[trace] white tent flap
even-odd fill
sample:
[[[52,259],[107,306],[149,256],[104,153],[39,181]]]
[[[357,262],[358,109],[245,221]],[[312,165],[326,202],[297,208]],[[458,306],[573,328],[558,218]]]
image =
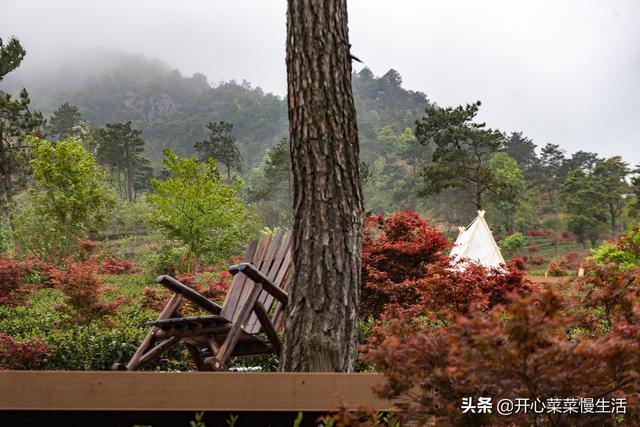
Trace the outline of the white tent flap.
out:
[[[477,216],[468,227],[459,227],[460,232],[452,249],[449,255],[456,261],[466,259],[486,267],[498,267],[505,262],[486,221],[484,217],[485,211],[479,210]],[[464,269],[464,263],[460,266]]]

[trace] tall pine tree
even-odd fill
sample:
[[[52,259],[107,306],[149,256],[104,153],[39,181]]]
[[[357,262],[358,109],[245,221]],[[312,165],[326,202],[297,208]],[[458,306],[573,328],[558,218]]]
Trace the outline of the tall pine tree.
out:
[[[53,136],[55,140],[61,139],[74,134],[74,128],[80,125],[82,118],[79,108],[66,102],[57,108],[49,120],[49,123],[47,127],[47,131],[49,135]]]
[[[293,270],[286,313],[285,337],[280,368],[285,371],[353,371],[357,356],[356,342],[358,333],[357,318],[360,294],[363,204],[359,170],[359,142],[352,88],[352,57],[349,50],[346,0],[317,1],[289,0],[287,16],[287,67],[289,122],[293,179]]]
[[[219,163],[224,165],[227,173],[227,180],[231,181],[231,169],[240,172],[242,169],[242,157],[238,148],[235,137],[232,134],[234,124],[222,121],[217,123],[210,122],[206,125],[209,130],[209,137],[205,140],[196,143],[195,147],[202,161],[206,161],[207,158],[213,158]]]
[[[23,150],[26,146],[23,139],[28,135],[39,134],[44,122],[42,115],[29,109],[30,100],[27,91],[23,88],[15,99],[9,94],[0,90],[0,212],[7,212],[13,201],[16,174],[27,162]],[[11,38],[5,45],[0,38],[0,82],[4,76],[18,67],[27,53],[16,38]]]
[[[495,171],[490,167],[489,162],[491,158],[502,146],[503,136],[500,132],[486,128],[484,123],[477,123],[473,122],[481,104],[479,100],[475,103],[454,108],[450,107],[445,108],[431,105],[427,107],[425,116],[417,122],[415,133],[418,142],[423,145],[435,144],[432,162],[426,165],[422,173],[426,184],[425,193],[438,193],[447,188],[459,188],[473,191],[474,197],[473,203],[478,210],[482,208],[483,198],[487,191],[496,185]]]
[[[100,162],[111,167],[117,175],[119,180],[120,185],[128,201],[133,201],[135,196],[134,189],[134,183],[138,169],[144,165],[141,156],[144,150],[144,141],[140,138],[141,131],[133,128],[132,127],[131,121],[124,123],[107,123],[105,127],[98,130],[98,138],[97,157]]]

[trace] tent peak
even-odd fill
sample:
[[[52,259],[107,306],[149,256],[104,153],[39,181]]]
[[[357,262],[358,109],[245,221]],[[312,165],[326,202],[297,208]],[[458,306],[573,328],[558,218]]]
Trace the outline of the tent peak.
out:
[[[485,267],[497,268],[506,263],[505,262],[488,225],[485,218],[485,210],[479,210],[476,218],[466,227],[459,227],[459,234],[453,247],[449,255],[456,261],[463,261],[459,268],[465,269],[468,262],[477,263]]]

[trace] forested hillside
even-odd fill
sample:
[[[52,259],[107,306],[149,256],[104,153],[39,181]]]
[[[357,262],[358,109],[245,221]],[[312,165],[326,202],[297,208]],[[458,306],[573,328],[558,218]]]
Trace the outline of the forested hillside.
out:
[[[254,163],[260,159],[264,150],[287,133],[286,106],[280,98],[251,87],[248,83],[224,82],[212,87],[203,74],[195,74],[191,77],[185,77],[179,72],[158,61],[147,59],[141,56],[105,52],[104,57],[92,58],[88,62],[92,64],[88,69],[73,70],[63,68],[56,72],[21,79],[7,80],[5,91],[14,92],[23,86],[29,88],[33,107],[47,116],[51,115],[59,105],[67,102],[78,107],[83,119],[92,127],[99,127],[107,123],[132,121],[133,127],[141,130],[147,154],[158,164],[164,148],[170,148],[182,155],[194,155],[194,143],[205,138],[207,133],[206,124],[210,121],[225,121],[233,123],[242,152],[248,164]]]
[[[365,67],[353,75],[352,82],[356,105],[361,151],[360,155],[366,210],[371,213],[387,213],[410,208],[428,215],[444,226],[462,225],[471,219],[479,206],[486,210],[495,229],[509,233],[534,229],[571,230],[580,242],[590,241],[593,246],[603,235],[620,233],[639,210],[635,195],[640,190],[635,171],[619,157],[605,159],[592,152],[565,153],[559,142],[539,147],[522,133],[487,128],[475,120],[481,103],[455,107],[442,107],[432,104],[425,93],[404,89],[400,73],[392,69],[378,77]],[[196,155],[202,160],[213,156],[227,181],[240,182],[240,195],[257,210],[265,226],[289,224],[292,199],[290,194],[287,107],[284,99],[242,81],[211,83],[202,73],[187,77],[164,63],[137,55],[97,51],[80,66],[11,74],[2,81],[2,90],[16,94],[23,87],[28,88],[32,110],[43,112],[49,123],[43,128],[46,136],[54,140],[77,132],[71,130],[80,123],[86,147],[94,151],[98,162],[110,168],[109,182],[130,202],[151,189],[151,178],[162,174],[163,149],[169,148],[180,157]],[[120,154],[131,149],[130,160]]]
[[[14,93],[24,86],[29,89],[33,108],[48,117],[65,101],[78,107],[83,120],[91,127],[100,127],[107,123],[132,121],[132,127],[141,130],[146,152],[158,170],[163,148],[170,148],[180,155],[193,156],[195,143],[207,137],[207,122],[225,121],[233,124],[233,133],[242,156],[244,177],[250,179],[250,171],[261,163],[266,150],[288,134],[286,104],[282,98],[253,87],[249,82],[230,81],[211,84],[202,73],[187,77],[163,63],[137,55],[109,52],[99,52],[87,60],[88,65],[30,74],[17,73],[3,81],[3,90]],[[404,90],[400,74],[392,69],[378,78],[367,68],[354,75],[353,84],[361,143],[361,158],[366,164],[370,177],[365,187],[368,197],[368,207],[377,211],[400,208],[417,207],[412,190],[419,161],[427,158],[427,153],[416,145],[413,130],[416,120],[423,114],[428,101],[426,94]]]

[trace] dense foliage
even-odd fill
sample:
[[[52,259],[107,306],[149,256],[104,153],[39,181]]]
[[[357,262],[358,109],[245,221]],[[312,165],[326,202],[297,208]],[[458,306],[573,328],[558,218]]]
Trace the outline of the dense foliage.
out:
[[[100,266],[93,256],[86,260],[74,262],[70,262],[66,268],[52,270],[50,283],[64,294],[64,303],[56,307],[64,316],[62,321],[67,323],[88,324],[95,321],[107,320],[107,318],[116,314],[119,306],[125,302],[125,298],[120,296],[107,302],[104,301],[105,286],[104,282],[98,275]]]
[[[602,159],[595,153],[579,151],[569,155],[557,144],[549,143],[540,147],[520,132],[505,133],[488,129],[474,120],[479,104],[455,107],[442,107],[432,104],[424,93],[411,91],[402,87],[402,78],[396,70],[390,70],[379,77],[366,67],[352,76],[361,151],[363,186],[367,209],[382,214],[410,208],[453,225],[465,224],[474,216],[479,194],[496,231],[525,233],[531,228],[552,228],[559,232],[570,228],[581,243],[595,247],[606,234],[618,234],[638,215],[635,173],[619,158]],[[159,168],[163,149],[169,147],[180,156],[192,156],[200,144],[202,156],[214,156],[229,179],[234,172],[242,177],[242,192],[260,215],[265,226],[286,225],[290,219],[287,190],[289,169],[286,153],[278,143],[287,133],[286,103],[282,98],[264,92],[246,82],[226,82],[211,86],[203,74],[187,77],[161,63],[138,56],[101,52],[91,62],[101,65],[90,69],[77,66],[75,77],[51,72],[48,76],[28,81],[36,106],[49,114],[55,112],[52,120],[75,124],[80,113],[83,121],[75,127],[74,135],[80,135],[87,147],[100,147],[99,134],[90,129],[108,124],[129,124],[145,140],[144,155],[139,157],[132,177],[112,167],[112,182],[131,198],[129,184],[133,178],[133,198],[152,189],[148,183]],[[10,78],[4,83],[11,92],[18,92],[18,80]],[[210,143],[221,145],[216,153],[203,147]],[[58,106],[59,99],[68,102],[68,106]]]
[[[415,281],[426,276],[429,264],[440,262],[446,259],[444,252],[450,245],[444,235],[413,211],[396,212],[387,217],[379,216],[371,216],[367,218],[364,232],[363,245],[361,315],[379,317],[390,303],[405,306],[415,302],[417,297],[415,285]]]
[[[605,266],[609,264],[614,264],[624,269],[632,269],[640,265],[640,226],[636,226],[631,230],[624,234],[616,241],[609,241],[592,251],[592,258],[600,265]]]
[[[235,139],[232,134],[233,130],[233,124],[222,121],[218,123],[209,122],[206,127],[209,131],[209,135],[207,139],[195,143],[195,148],[199,155],[201,160],[205,161],[209,158],[215,159],[226,168],[227,181],[231,181],[231,169],[238,172],[242,171],[242,158]]]
[[[178,158],[171,150],[166,150],[164,163],[168,175],[166,180],[153,180],[155,192],[148,195],[148,200],[154,208],[149,221],[160,229],[168,239],[179,241],[188,247],[196,267],[201,263],[206,255],[209,261],[225,258],[235,253],[239,246],[253,237],[256,230],[254,215],[237,196],[237,185],[222,183],[215,160],[210,158],[204,163],[200,163],[195,157],[187,158]]]
[[[618,399],[624,398],[629,407],[637,406],[640,391],[637,380],[640,349],[640,267],[620,269],[614,264],[598,265],[593,263],[588,274],[576,285],[570,284],[558,289],[538,290],[531,288],[524,293],[500,292],[500,299],[493,304],[474,304],[483,301],[482,294],[476,294],[473,304],[462,310],[452,302],[447,306],[445,301],[454,301],[455,293],[446,294],[439,305],[449,316],[450,321],[425,324],[418,328],[414,326],[415,313],[397,313],[386,321],[383,333],[374,333],[362,358],[384,372],[386,381],[378,390],[381,396],[392,398],[401,397],[411,402],[408,417],[425,421],[431,419],[455,425],[617,425],[621,420],[631,426],[639,421],[634,411],[574,416],[564,411],[521,411],[510,416],[462,410],[463,398],[478,402],[479,397],[492,397],[494,404],[503,398],[510,399],[520,398],[548,406],[549,398],[588,397],[602,398],[610,408],[614,408]],[[442,289],[460,288],[463,281],[458,278],[450,284],[439,278]],[[620,240],[628,241],[628,235]]]
[[[27,159],[25,150],[24,138],[29,135],[40,133],[44,120],[41,113],[32,111],[30,107],[30,99],[26,89],[22,88],[15,98],[0,89],[0,214],[6,214],[13,204],[13,198],[19,188],[23,188],[26,174],[28,176]],[[25,50],[17,39],[11,37],[6,45],[0,37],[0,82],[4,79],[7,74],[13,71],[20,65],[26,54]]]
[[[473,263],[464,268],[451,260],[445,253],[450,246],[446,237],[415,212],[394,212],[390,217],[374,216],[368,218],[363,243],[363,282],[361,308],[361,315],[382,319],[402,317],[409,326],[419,324],[424,320],[448,323],[459,313],[466,313],[475,308],[487,310],[500,303],[504,303],[508,295],[514,293],[525,295],[537,288],[524,279],[524,265],[513,263],[502,268],[488,269]]]
[[[74,137],[58,141],[54,145],[47,141],[33,138],[29,140],[32,145],[33,159],[31,163],[35,185],[26,195],[24,203],[18,207],[15,215],[16,239],[23,249],[39,255],[48,255],[64,258],[78,248],[79,240],[94,232],[99,231],[105,224],[114,203],[114,198],[105,182],[105,174],[97,166],[94,157]]]
[[[35,290],[40,285],[48,282],[53,266],[47,264],[39,261],[31,257],[27,257],[23,259],[16,259],[5,252],[0,254],[0,305],[13,306],[24,303],[29,294]]]
[[[0,370],[5,369],[28,369],[37,365],[48,354],[49,350],[44,341],[40,339],[35,338],[21,342],[17,342],[10,336],[0,332]]]
[[[477,209],[481,209],[486,192],[497,185],[496,173],[489,163],[491,158],[501,147],[503,137],[499,131],[486,128],[484,123],[473,122],[481,104],[479,102],[454,108],[433,106],[427,107],[424,117],[417,122],[415,132],[418,142],[423,145],[435,144],[435,150],[432,157],[432,162],[425,165],[422,173],[426,186],[425,190],[429,193],[437,193],[450,188],[469,189],[473,195],[473,202]]]
[[[101,164],[109,166],[115,176],[118,187],[129,202],[133,201],[135,197],[134,185],[136,184],[136,177],[142,173],[145,167],[147,159],[142,154],[144,150],[144,142],[140,136],[141,131],[132,127],[131,121],[124,123],[107,123],[104,128],[98,129],[96,133],[96,157]]]

